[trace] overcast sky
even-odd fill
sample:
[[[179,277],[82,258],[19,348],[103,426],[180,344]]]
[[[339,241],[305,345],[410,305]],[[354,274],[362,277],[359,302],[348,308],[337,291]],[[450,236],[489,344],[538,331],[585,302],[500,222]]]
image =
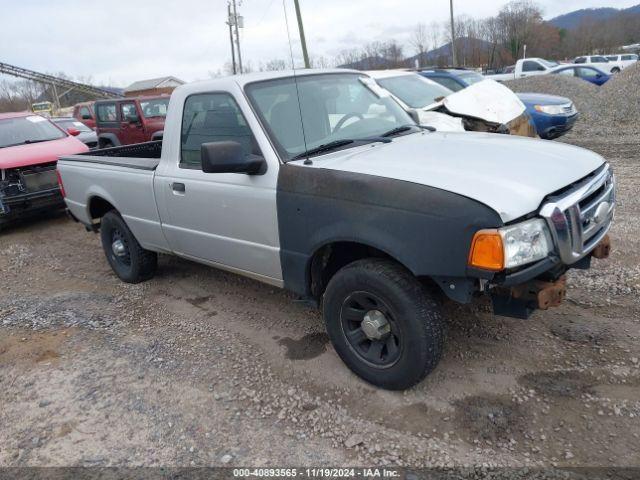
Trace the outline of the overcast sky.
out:
[[[172,74],[186,81],[208,78],[211,72],[218,72],[230,58],[229,33],[226,24],[226,0],[113,0],[96,2],[89,0],[0,0],[0,61],[43,72],[64,72],[75,78],[92,76],[94,83],[124,87],[133,81]],[[361,46],[367,42],[394,39],[405,44],[416,23],[445,22],[448,14],[449,0],[300,0],[310,55],[332,57],[342,50]],[[282,0],[243,0],[238,12],[245,17],[245,28],[241,31],[243,60],[249,60],[256,68],[262,60],[291,59]],[[606,6],[622,8],[638,4],[640,0],[538,0],[547,19],[576,9]],[[496,14],[507,0],[455,0],[456,13],[480,18]],[[292,0],[284,0],[288,8],[289,26],[294,43],[294,57],[300,58],[299,45]],[[408,44],[404,53],[412,53]]]

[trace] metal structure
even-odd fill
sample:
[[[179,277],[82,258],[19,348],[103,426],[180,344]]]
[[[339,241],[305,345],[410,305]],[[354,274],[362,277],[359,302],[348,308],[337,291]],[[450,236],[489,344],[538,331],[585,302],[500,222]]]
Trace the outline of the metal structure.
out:
[[[103,89],[90,85],[80,83],[27,69],[0,62],[0,74],[5,74],[49,85],[52,87],[55,100],[56,107],[60,108],[59,98],[64,95],[73,90],[87,94],[96,98],[107,98],[122,97],[124,96],[109,90]],[[62,93],[57,93],[62,90]]]
[[[294,2],[299,32],[301,42],[302,50],[305,66],[307,69],[311,68],[308,54],[305,34],[302,19],[300,8],[298,0],[294,0]]]

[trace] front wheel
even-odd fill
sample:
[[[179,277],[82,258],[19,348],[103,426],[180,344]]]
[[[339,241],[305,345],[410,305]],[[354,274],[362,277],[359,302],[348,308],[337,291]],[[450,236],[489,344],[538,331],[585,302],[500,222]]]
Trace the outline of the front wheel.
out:
[[[613,74],[616,74],[621,72],[620,68],[616,67],[611,70],[612,75]]]
[[[109,264],[118,277],[123,281],[129,283],[139,283],[153,277],[157,267],[157,254],[142,248],[122,218],[115,210],[106,213],[102,219],[100,230],[102,246]]]
[[[396,263],[382,259],[365,259],[349,264],[338,272],[329,282],[323,300],[323,313],[328,333],[337,353],[350,369],[367,382],[386,389],[399,390],[410,388],[419,382],[435,368],[441,358],[444,340],[444,321],[439,305],[412,274]]]

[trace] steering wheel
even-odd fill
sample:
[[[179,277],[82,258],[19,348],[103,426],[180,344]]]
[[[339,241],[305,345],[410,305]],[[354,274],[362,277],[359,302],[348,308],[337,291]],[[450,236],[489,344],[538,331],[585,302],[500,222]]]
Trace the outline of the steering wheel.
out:
[[[343,127],[347,120],[354,117],[359,119],[360,120],[364,120],[364,118],[362,114],[353,112],[347,114],[341,119],[339,121],[336,125],[333,130],[333,132],[335,132],[339,130]]]

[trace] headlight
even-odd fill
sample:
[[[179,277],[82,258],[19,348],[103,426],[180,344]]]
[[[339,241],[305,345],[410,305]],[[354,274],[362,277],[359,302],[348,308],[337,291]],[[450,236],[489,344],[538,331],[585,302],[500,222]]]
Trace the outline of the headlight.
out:
[[[534,107],[536,111],[547,114],[552,115],[560,115],[568,112],[564,109],[570,106],[573,112],[573,105],[571,104],[569,105],[537,105]]]
[[[535,219],[499,229],[483,230],[476,233],[473,240],[468,262],[470,266],[487,270],[496,271],[518,267],[544,259],[553,249],[553,243],[545,221],[541,219]]]

